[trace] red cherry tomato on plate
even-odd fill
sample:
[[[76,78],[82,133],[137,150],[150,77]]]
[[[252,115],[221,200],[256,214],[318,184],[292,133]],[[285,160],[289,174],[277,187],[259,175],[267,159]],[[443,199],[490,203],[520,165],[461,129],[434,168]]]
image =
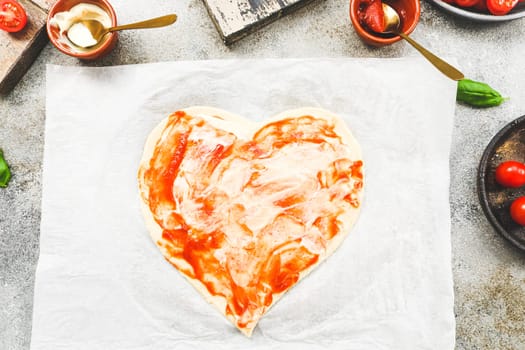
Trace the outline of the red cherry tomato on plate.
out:
[[[17,32],[22,30],[25,26],[27,22],[27,16],[25,11],[23,7],[17,1],[13,0],[0,0],[0,29],[9,32]]]
[[[486,0],[480,0],[482,1],[478,1],[478,3],[472,7],[477,11],[482,12],[486,12],[488,11],[487,7]]]
[[[521,225],[525,225],[525,196],[521,196],[514,200],[511,205],[510,210],[510,214],[512,219],[517,223]]]
[[[496,169],[495,174],[495,178],[498,183],[503,186],[508,187],[516,188],[525,185],[525,164],[515,161],[505,161],[499,165]]]
[[[494,15],[504,15],[511,11],[516,5],[518,2],[518,0],[487,0],[487,7],[490,13]]]
[[[464,7],[470,7],[475,6],[478,2],[482,1],[486,1],[484,0],[456,0],[456,4],[459,6]]]

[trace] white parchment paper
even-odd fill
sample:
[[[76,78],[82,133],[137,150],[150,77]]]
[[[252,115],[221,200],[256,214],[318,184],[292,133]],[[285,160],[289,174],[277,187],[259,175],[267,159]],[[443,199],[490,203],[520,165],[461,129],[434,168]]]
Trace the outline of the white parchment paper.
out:
[[[385,59],[237,60],[179,62],[100,68],[48,66],[40,255],[36,276],[33,327],[31,349],[157,349],[332,349],[445,350],[454,348],[454,321],[451,264],[449,195],[449,153],[454,115],[456,86],[421,58]],[[318,106],[342,115],[362,146],[366,170],[366,191],[361,216],[354,229],[336,253],[280,300],[260,322],[251,339],[246,338],[198,294],[173,267],[165,261],[147,233],[139,208],[136,173],[146,136],[158,122],[176,110],[193,105],[211,105],[260,121],[281,111],[304,106]]]

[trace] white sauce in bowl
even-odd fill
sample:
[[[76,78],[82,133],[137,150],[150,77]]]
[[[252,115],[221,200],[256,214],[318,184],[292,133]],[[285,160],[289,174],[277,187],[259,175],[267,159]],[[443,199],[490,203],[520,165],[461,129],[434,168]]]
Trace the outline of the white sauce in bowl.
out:
[[[50,25],[59,28],[61,41],[72,48],[82,52],[89,51],[90,47],[96,45],[97,43],[86,26],[77,22],[80,20],[96,20],[102,23],[104,27],[108,28],[112,26],[111,18],[105,10],[96,5],[85,3],[80,3],[71,8],[69,11],[60,12],[56,13],[50,21]]]

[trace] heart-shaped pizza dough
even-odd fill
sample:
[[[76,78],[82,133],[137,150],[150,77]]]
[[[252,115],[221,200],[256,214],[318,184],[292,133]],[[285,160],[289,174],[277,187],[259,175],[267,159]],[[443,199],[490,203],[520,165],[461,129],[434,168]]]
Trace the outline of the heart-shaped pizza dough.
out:
[[[358,216],[363,188],[363,165],[359,146],[342,120],[330,112],[312,107],[283,112],[262,124],[258,124],[224,111],[207,107],[191,107],[174,113],[159,124],[148,137],[138,173],[139,185],[143,212],[149,232],[166,259],[183,274],[198,291],[246,335],[250,335],[261,317],[282,295],[335,250],[349,232]]]

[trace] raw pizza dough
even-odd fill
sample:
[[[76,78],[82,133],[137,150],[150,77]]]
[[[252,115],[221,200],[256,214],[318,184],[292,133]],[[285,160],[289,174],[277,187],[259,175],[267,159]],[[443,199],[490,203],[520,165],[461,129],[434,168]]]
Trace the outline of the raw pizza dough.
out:
[[[142,209],[149,232],[166,259],[183,274],[194,287],[244,334],[250,336],[258,321],[285,292],[303,278],[339,246],[356,221],[360,210],[363,190],[363,165],[359,146],[341,118],[325,110],[314,108],[304,108],[282,112],[262,123],[256,123],[222,110],[209,107],[191,107],[176,112],[161,122],[147,138],[138,176]]]

